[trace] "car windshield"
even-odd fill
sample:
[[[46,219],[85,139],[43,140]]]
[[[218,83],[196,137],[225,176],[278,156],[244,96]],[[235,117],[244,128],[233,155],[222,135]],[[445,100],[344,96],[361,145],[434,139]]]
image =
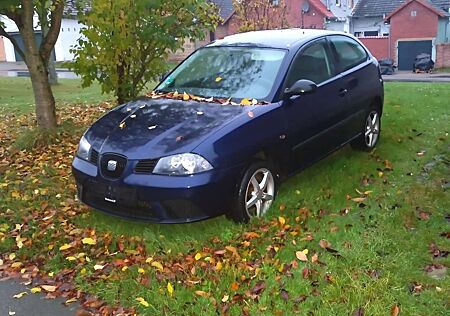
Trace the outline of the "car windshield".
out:
[[[266,99],[273,87],[286,51],[278,49],[242,47],[207,47],[197,51],[186,60],[158,86],[156,90],[162,92],[172,92],[187,93],[198,96],[239,99]]]

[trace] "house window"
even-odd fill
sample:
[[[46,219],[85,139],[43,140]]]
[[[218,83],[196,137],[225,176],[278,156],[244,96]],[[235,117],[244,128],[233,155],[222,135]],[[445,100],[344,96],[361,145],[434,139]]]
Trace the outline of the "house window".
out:
[[[364,36],[377,36],[379,35],[378,31],[365,31],[364,34]]]
[[[416,17],[417,15],[417,11],[413,10],[411,12],[411,17]]]
[[[336,6],[340,6],[341,4],[341,0],[335,0],[335,2]]]
[[[354,32],[354,36],[357,37],[361,37],[362,36],[362,32]]]

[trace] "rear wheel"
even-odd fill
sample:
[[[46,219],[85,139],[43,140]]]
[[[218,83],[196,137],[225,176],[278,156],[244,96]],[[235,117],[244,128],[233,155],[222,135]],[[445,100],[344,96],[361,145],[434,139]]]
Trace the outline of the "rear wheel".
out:
[[[374,148],[378,142],[380,137],[381,127],[381,117],[380,110],[376,108],[372,108],[368,113],[366,117],[364,125],[363,130],[360,136],[351,143],[352,147],[359,150],[370,150]]]
[[[263,217],[269,209],[275,197],[276,191],[276,185],[275,176],[273,172],[273,168],[266,162],[255,162],[248,168],[241,181],[235,202],[228,216],[236,222],[247,222],[254,217]]]

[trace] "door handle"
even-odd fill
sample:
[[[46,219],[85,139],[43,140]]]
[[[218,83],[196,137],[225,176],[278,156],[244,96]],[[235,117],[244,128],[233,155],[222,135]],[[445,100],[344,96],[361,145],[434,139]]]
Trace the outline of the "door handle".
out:
[[[341,97],[344,97],[348,92],[348,90],[343,88],[343,90],[342,88],[339,92],[339,96]]]

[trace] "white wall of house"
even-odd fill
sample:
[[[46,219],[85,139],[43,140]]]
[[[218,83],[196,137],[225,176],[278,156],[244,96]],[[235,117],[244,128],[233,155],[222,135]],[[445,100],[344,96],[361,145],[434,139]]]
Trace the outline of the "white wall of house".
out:
[[[55,45],[55,53],[56,61],[69,61],[73,59],[73,55],[70,50],[80,37],[80,28],[83,26],[79,24],[77,20],[73,19],[62,19],[60,34],[57,41]],[[4,38],[5,53],[6,57],[6,61],[11,62],[15,62],[16,60],[14,48],[12,44],[8,39]],[[0,16],[1,21],[5,24],[5,28],[6,32],[11,33],[17,33],[18,29],[15,23],[6,17],[4,16]],[[36,15],[35,18],[35,30],[40,32],[40,26],[38,26],[38,20]]]
[[[57,41],[55,45],[55,53],[57,61],[69,61],[73,60],[74,56],[70,51],[77,42],[80,37],[81,37],[80,30],[83,26],[77,22],[79,21],[72,19],[63,19],[59,36]]]
[[[344,32],[345,30],[345,22],[339,21],[331,21],[327,20],[325,23],[325,29],[328,30],[335,31],[339,31]]]
[[[359,32],[363,33],[369,31],[377,31],[379,36],[381,36],[384,34],[388,34],[389,32],[389,25],[385,24],[384,21],[383,17],[379,16],[381,17],[372,17],[356,18],[352,18],[352,28],[351,30],[353,34]]]

